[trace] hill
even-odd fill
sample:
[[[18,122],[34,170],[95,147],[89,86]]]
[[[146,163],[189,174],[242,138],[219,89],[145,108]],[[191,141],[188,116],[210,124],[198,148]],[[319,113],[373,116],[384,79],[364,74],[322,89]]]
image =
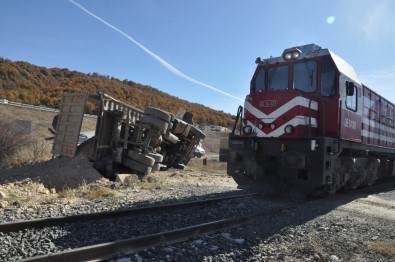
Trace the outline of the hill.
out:
[[[211,109],[203,105],[189,102],[168,94],[150,86],[144,85],[128,80],[121,80],[113,77],[101,75],[97,73],[87,74],[63,68],[47,68],[34,65],[26,62],[16,61],[0,58],[0,99],[7,99],[11,101],[29,104],[40,105],[54,108],[58,108],[62,93],[65,92],[72,92],[87,91],[92,93],[103,92],[108,94],[124,102],[142,110],[147,106],[157,107],[175,114],[179,108],[183,108],[191,112],[194,116],[195,123],[200,124],[212,124],[230,127],[233,122],[233,116],[224,112]],[[89,109],[94,110],[92,105]]]

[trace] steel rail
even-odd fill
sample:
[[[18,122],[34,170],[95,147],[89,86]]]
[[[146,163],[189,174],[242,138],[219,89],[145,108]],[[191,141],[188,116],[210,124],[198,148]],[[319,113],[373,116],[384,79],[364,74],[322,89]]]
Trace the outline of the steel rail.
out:
[[[214,233],[218,231],[235,227],[251,223],[259,219],[273,215],[287,209],[299,207],[311,202],[305,202],[303,203],[292,204],[285,207],[274,208],[268,211],[250,214],[232,218],[218,220],[214,221],[173,230],[156,233],[129,239],[98,244],[51,254],[37,256],[20,260],[20,262],[44,262],[55,261],[64,262],[68,261],[72,262],[77,261],[99,261],[116,257],[125,256],[151,247],[168,245],[185,241],[192,237]]]
[[[155,213],[156,212],[175,209],[195,206],[209,204],[239,198],[241,198],[260,195],[256,193],[246,194],[235,196],[223,197],[204,200],[198,200],[164,205],[135,208],[129,208],[111,211],[102,212],[58,217],[45,218],[21,221],[2,223],[0,225],[0,232],[5,233],[18,231],[27,228],[40,228],[59,225],[67,223],[73,223],[97,220],[112,219],[127,216],[136,216]]]

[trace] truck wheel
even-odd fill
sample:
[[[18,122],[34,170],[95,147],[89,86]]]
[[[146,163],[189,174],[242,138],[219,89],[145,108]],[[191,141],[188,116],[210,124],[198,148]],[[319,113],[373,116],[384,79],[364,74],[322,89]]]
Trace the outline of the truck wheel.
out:
[[[151,171],[153,172],[160,171],[161,164],[159,163],[155,163],[154,166],[153,166]]]
[[[204,133],[199,129],[192,125],[191,126],[189,135],[192,131],[192,134],[196,135],[199,139],[203,140],[206,136],[205,133]]]
[[[144,112],[145,115],[149,115],[160,119],[166,122],[170,122],[171,118],[171,114],[165,111],[157,109],[158,108],[148,107],[147,107]]]
[[[155,160],[155,163],[161,163],[163,160],[163,155],[156,153],[148,153],[147,155]]]
[[[191,125],[181,120],[177,119],[175,119],[173,123],[172,132],[173,133],[179,136],[187,137],[190,131],[190,129]]]
[[[179,142],[179,138],[175,135],[169,132],[168,132],[163,135],[162,136],[164,139],[172,143],[173,144],[177,144]]]
[[[133,150],[129,150],[127,156],[130,159],[136,161],[145,165],[151,167],[154,165],[155,161],[156,160],[152,157],[139,153],[138,152]]]
[[[129,159],[125,159],[124,164],[124,165],[130,169],[135,171],[139,173],[144,175],[148,175],[152,171],[152,167],[150,167],[139,162]]]
[[[151,125],[161,131],[163,130],[167,130],[169,123],[162,120],[148,115],[145,115],[141,118],[141,122],[144,123]]]

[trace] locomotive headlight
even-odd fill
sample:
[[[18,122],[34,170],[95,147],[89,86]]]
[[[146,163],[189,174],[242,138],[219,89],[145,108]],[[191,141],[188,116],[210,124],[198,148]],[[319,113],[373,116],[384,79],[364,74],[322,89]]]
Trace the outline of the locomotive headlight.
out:
[[[244,133],[246,134],[250,134],[252,131],[252,127],[249,125],[248,125],[244,127]]]
[[[271,125],[270,123],[270,127],[273,131],[276,127],[276,126],[273,122]]]
[[[291,53],[285,53],[284,56],[285,61],[286,60],[290,60],[292,57]]]
[[[292,125],[288,125],[284,128],[284,132],[287,134],[292,134],[294,130],[294,127]]]
[[[294,51],[293,53],[292,51],[292,58],[295,59],[299,58],[300,54],[298,51]]]
[[[283,55],[283,59],[285,60],[289,60],[298,59],[300,56],[301,52],[300,50],[296,48],[291,48],[293,49],[288,49],[284,50]]]

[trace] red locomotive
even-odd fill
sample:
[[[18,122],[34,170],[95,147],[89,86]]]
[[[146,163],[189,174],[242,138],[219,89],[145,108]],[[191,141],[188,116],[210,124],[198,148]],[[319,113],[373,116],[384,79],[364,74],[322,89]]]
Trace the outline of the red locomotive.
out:
[[[393,166],[395,158],[395,133],[394,104],[379,95],[360,82],[353,68],[341,58],[328,49],[324,49],[314,44],[284,49],[282,56],[256,60],[257,67],[250,83],[250,92],[245,99],[244,117],[240,106],[237,119],[242,118],[239,135],[235,133],[237,121],[233,130],[229,137],[229,149],[221,150],[220,159],[228,162],[227,173],[233,177],[240,187],[254,187],[270,189],[281,187],[287,190],[296,190],[311,193],[333,193],[340,189],[354,189],[361,186],[369,186],[378,179],[394,175]]]

